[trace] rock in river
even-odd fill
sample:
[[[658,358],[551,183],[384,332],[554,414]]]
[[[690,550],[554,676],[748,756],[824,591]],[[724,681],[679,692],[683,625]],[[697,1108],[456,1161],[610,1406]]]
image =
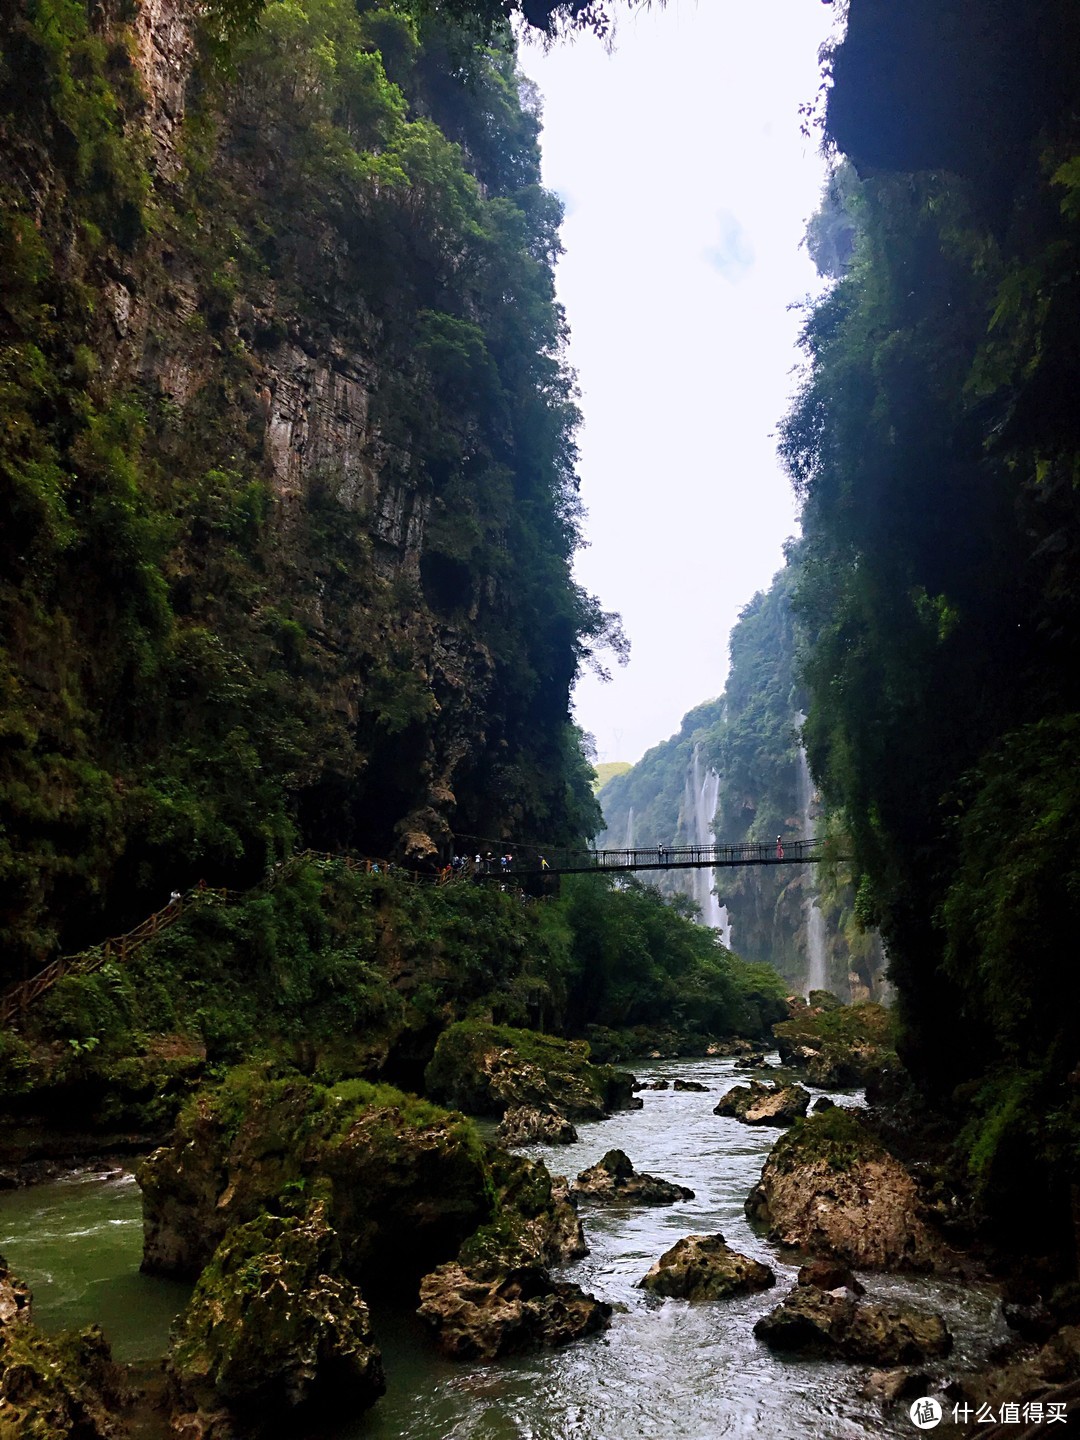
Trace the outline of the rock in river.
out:
[[[577,1141],[578,1133],[573,1124],[562,1116],[545,1112],[529,1107],[517,1107],[506,1112],[496,1131],[498,1138],[507,1146],[521,1146],[531,1144],[570,1144]]]
[[[249,1422],[278,1420],[281,1411],[319,1403],[348,1404],[351,1411],[369,1407],[385,1389],[381,1358],[373,1342],[367,1308],[355,1286],[340,1274],[341,1252],[336,1233],[327,1225],[324,1204],[316,1203],[303,1218],[268,1216],[232,1228],[215,1251],[178,1323],[167,1366],[178,1400],[179,1415],[236,1413]]]
[[[770,1288],[775,1284],[775,1275],[771,1268],[729,1249],[721,1233],[710,1235],[690,1235],[678,1241],[676,1245],[663,1254],[639,1283],[640,1287],[662,1296],[690,1300],[714,1300]]]
[[[777,1141],[746,1204],[747,1216],[769,1227],[769,1238],[779,1243],[841,1260],[858,1269],[925,1270],[934,1268],[942,1257],[942,1246],[923,1218],[915,1183],[903,1165],[886,1151],[855,1111],[837,1107],[805,1119]]]
[[[737,1086],[727,1092],[714,1108],[714,1114],[735,1118],[749,1125],[765,1125],[786,1126],[806,1114],[810,1100],[809,1092],[799,1085],[771,1085],[752,1079],[749,1086]]]
[[[611,1150],[595,1165],[581,1172],[571,1188],[573,1194],[604,1203],[636,1203],[650,1205],[669,1204],[694,1198],[694,1192],[690,1189],[644,1173],[637,1173],[627,1155],[620,1150]]]
[[[609,1065],[592,1065],[588,1043],[472,1021],[455,1022],[441,1034],[424,1078],[428,1095],[472,1114],[501,1116],[509,1109],[528,1107],[574,1119],[605,1119],[612,1110],[641,1108],[642,1102],[633,1095],[634,1077]]]
[[[812,1285],[799,1285],[774,1310],[754,1324],[754,1333],[773,1349],[891,1366],[916,1364],[949,1353],[953,1340],[942,1316],[902,1306],[878,1304],[860,1300],[847,1289],[827,1291]]]

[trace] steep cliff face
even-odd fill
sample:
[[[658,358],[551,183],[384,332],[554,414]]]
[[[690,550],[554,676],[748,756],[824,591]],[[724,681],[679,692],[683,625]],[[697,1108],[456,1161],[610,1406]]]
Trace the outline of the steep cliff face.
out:
[[[812,783],[800,740],[802,690],[797,677],[797,636],[791,601],[800,576],[796,551],[767,591],[757,594],[744,608],[730,638],[731,665],[723,697],[700,705],[685,716],[678,734],[652,750],[631,770],[612,779],[600,792],[608,846],[624,846],[630,829],[638,846],[705,844],[698,814],[702,802],[712,806],[709,818],[716,844],[773,843],[777,835],[807,838],[826,833],[828,820]],[[846,866],[733,868],[714,872],[659,872],[659,885],[670,893],[690,893],[709,919],[701,892],[703,875],[726,912],[719,920],[734,951],[747,960],[770,963],[792,988],[825,987],[846,998],[864,999],[881,994],[884,963],[879,937],[859,928]],[[714,777],[711,787],[701,784],[704,774]]]
[[[577,521],[572,380],[561,359],[563,324],[551,286],[560,207],[538,187],[537,117],[506,38],[478,51],[434,19],[338,0],[267,4],[257,28],[240,25],[241,9],[147,0],[88,7],[76,0],[20,0],[0,17],[0,260],[8,280],[0,312],[0,635],[3,928],[11,968],[34,963],[56,938],[74,944],[201,874],[242,880],[295,840],[429,859],[457,831],[560,838],[588,826],[591,810],[567,710],[573,673],[611,623],[569,577]]]

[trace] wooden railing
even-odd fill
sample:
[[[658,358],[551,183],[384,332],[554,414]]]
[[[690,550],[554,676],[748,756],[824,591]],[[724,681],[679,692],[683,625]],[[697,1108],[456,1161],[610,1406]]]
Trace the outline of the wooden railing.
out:
[[[260,882],[246,891],[208,886],[202,882],[161,909],[121,936],[111,937],[86,950],[58,957],[33,976],[10,987],[0,995],[0,1025],[8,1025],[65,976],[92,974],[113,959],[124,964],[131,954],[159,936],[193,908],[212,903],[233,903],[254,894],[268,891],[294,873],[301,864],[311,862],[341,866],[354,873],[382,874],[420,884],[445,885],[467,877],[449,867],[431,872],[413,870],[385,861],[357,857],[346,853],[324,852],[305,849],[272,866]]]

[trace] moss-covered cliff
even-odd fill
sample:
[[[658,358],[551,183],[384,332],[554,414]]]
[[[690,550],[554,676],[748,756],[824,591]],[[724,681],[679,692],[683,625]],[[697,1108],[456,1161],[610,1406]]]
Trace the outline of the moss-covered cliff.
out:
[[[7,974],[34,968],[57,940],[72,947],[152,908],[172,889],[204,874],[241,884],[296,841],[427,858],[457,830],[559,837],[588,831],[594,810],[567,705],[572,675],[612,626],[568,574],[577,538],[573,381],[562,360],[563,320],[551,288],[560,206],[539,187],[537,109],[504,34],[482,48],[432,18],[350,0],[271,1],[255,28],[236,23],[242,8],[195,7],[186,0],[17,0],[0,15],[0,526],[0,938]]]

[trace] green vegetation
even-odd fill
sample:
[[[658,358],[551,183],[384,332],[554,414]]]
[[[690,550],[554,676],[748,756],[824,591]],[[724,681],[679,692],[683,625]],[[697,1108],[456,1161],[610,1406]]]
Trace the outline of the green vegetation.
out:
[[[138,919],[194,879],[245,885],[296,844],[434,860],[457,830],[575,841],[597,826],[589,770],[567,708],[572,678],[619,629],[569,574],[578,535],[574,382],[563,358],[565,325],[552,288],[561,208],[539,185],[538,112],[503,24],[483,44],[433,14],[336,0],[212,6],[193,34],[169,30],[180,90],[163,97],[130,22],[67,0],[19,0],[0,17],[0,265],[6,278],[0,308],[0,810],[3,980]]]
[[[959,4],[896,6],[868,0],[851,7],[848,36],[833,57],[826,133],[858,166],[856,253],[845,273],[805,318],[805,383],[784,428],[782,451],[802,500],[805,547],[796,605],[807,635],[808,751],[830,807],[843,813],[855,847],[859,917],[882,928],[898,993],[901,1052],[920,1086],[951,1114],[959,1151],[1000,1238],[1014,1241],[1032,1192],[1042,1195],[1043,1242],[1071,1267],[1080,1114],[1072,1100],[1078,979],[1069,944],[1078,919],[1076,751],[1080,697],[1077,687],[1080,422],[1077,411],[1080,208],[1076,205],[1078,36],[1075,7],[992,8],[975,28]]]
[[[770,1153],[769,1163],[782,1173],[819,1161],[824,1162],[830,1169],[840,1172],[848,1170],[859,1161],[876,1159],[885,1153],[881,1145],[859,1120],[856,1111],[842,1106],[835,1107],[797,1120],[783,1133]]]
[[[748,966],[718,946],[716,938],[642,887],[616,888],[600,877],[575,877],[559,899],[525,903],[517,893],[482,885],[419,886],[400,876],[357,873],[331,862],[310,862],[273,888],[235,904],[195,908],[149,946],[90,975],[65,977],[30,1012],[24,1036],[8,1038],[0,1058],[5,1107],[17,1114],[23,1096],[93,1130],[131,1128],[160,1133],[204,1074],[256,1057],[295,1065],[324,1083],[354,1086],[341,1092],[353,1103],[371,1080],[387,1080],[419,1092],[440,1035],[460,1020],[483,1031],[506,1026],[542,1072],[550,1066],[545,1046],[564,1052],[567,1042],[547,1037],[644,1024],[668,1028],[677,1043],[703,1044],[717,1034],[767,1035],[772,1022],[786,1014],[780,982],[768,968]]]
[[[594,788],[598,793],[612,779],[627,772],[632,768],[629,762],[618,761],[614,762],[602,762],[594,765],[595,777]]]

